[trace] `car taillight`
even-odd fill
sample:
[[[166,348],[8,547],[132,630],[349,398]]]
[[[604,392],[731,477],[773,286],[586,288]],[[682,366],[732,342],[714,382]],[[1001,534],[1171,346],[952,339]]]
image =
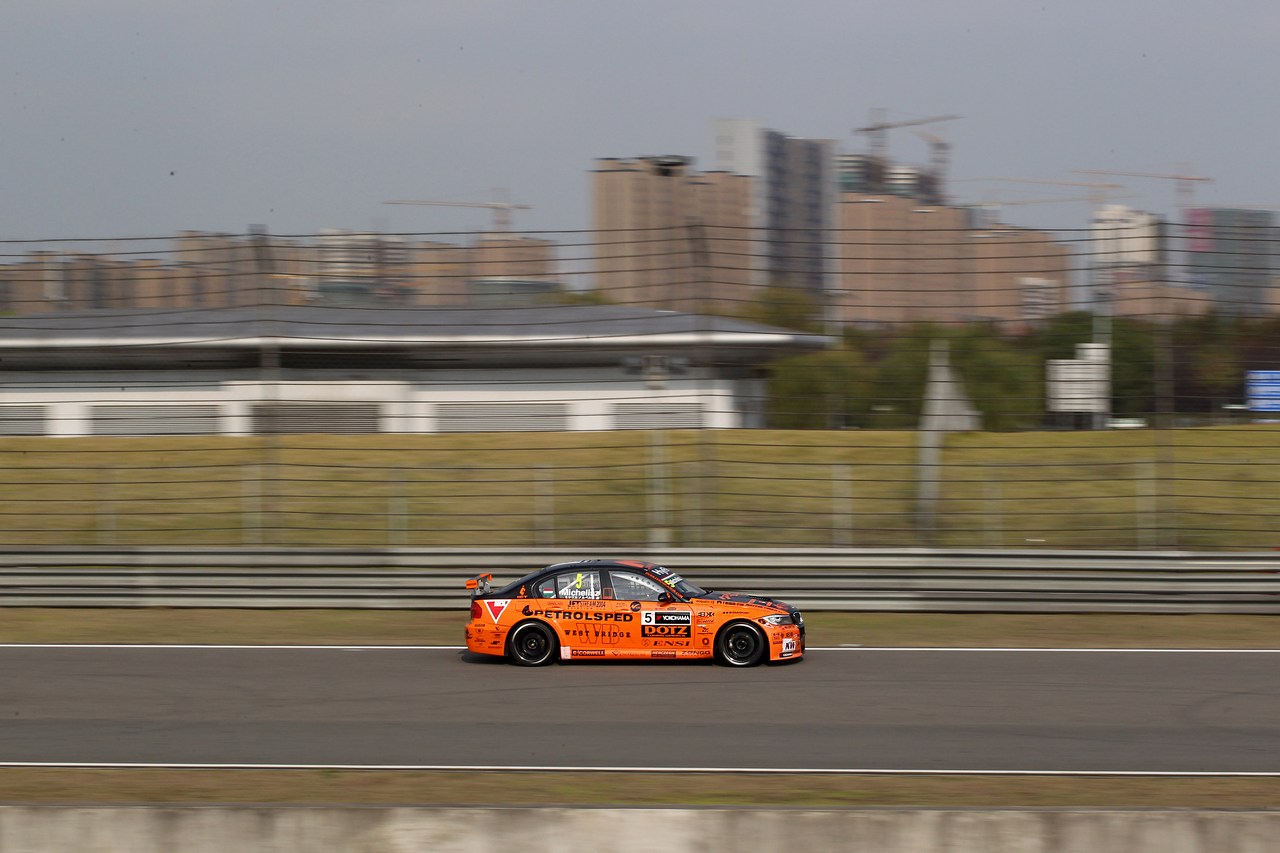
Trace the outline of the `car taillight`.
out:
[[[470,617],[473,621],[481,618],[481,606],[476,600],[472,600],[470,608]]]

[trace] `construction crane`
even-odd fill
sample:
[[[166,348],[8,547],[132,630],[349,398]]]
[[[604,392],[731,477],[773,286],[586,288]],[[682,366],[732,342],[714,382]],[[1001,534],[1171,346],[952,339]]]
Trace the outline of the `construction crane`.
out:
[[[1037,205],[1044,204],[1089,202],[1097,207],[1098,201],[1097,194],[1092,192],[1087,195],[1077,196],[1063,196],[1003,201],[996,199],[989,199],[978,205],[990,220],[995,221],[999,216],[1002,208],[1010,206]],[[1129,198],[1132,196],[1114,196],[1112,198]]]
[[[1096,206],[1101,206],[1107,203],[1111,197],[1111,191],[1124,188],[1122,184],[1107,182],[1097,182],[1043,179],[1032,179],[1013,177],[992,177],[990,178],[976,178],[958,179],[959,182],[997,182],[1016,183],[1049,186],[1063,186],[1087,188],[1090,194],[1090,198],[1081,200],[1088,200]]]
[[[866,126],[854,129],[854,133],[867,135],[870,139],[871,154],[881,159],[885,159],[887,152],[887,131],[891,129],[923,125],[958,119],[962,116],[953,115],[936,116],[889,122],[885,121],[886,111],[882,108],[878,108],[871,111],[871,122]]]
[[[949,158],[950,144],[943,136],[922,130],[912,130],[913,133],[928,143],[930,147],[930,168],[936,182],[936,195],[945,202],[947,173],[949,166]]]
[[[531,210],[532,206],[505,201],[481,202],[468,202],[444,200],[391,200],[383,203],[395,205],[440,206],[478,208],[491,209],[494,213],[494,230],[498,232],[506,232],[510,230],[511,222],[511,211],[516,210]],[[505,192],[495,190],[495,195],[505,196]]]
[[[1106,170],[1071,170],[1075,173],[1083,174],[1149,178],[1176,181],[1176,203],[1179,208],[1185,209],[1194,206],[1194,188],[1196,182],[1212,182],[1213,178],[1191,174],[1189,164],[1178,164],[1179,171],[1175,173],[1158,173]]]

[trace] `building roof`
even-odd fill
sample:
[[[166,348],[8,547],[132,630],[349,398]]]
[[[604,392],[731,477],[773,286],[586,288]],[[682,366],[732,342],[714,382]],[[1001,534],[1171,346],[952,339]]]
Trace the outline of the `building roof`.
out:
[[[0,370],[135,365],[187,367],[239,363],[269,347],[286,354],[380,357],[394,363],[447,360],[451,363],[575,363],[614,362],[621,354],[683,354],[717,362],[758,363],[788,354],[824,348],[831,342],[825,337],[721,317],[609,305],[552,305],[511,308],[388,308],[276,306],[197,310],[101,310],[0,318]]]

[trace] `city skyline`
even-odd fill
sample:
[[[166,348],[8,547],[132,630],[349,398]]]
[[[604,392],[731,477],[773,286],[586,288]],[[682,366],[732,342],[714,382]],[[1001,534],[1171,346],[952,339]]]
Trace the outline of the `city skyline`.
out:
[[[842,152],[866,151],[866,140],[852,133],[880,106],[892,121],[945,113],[964,117],[936,129],[951,143],[952,176],[1069,179],[1074,168],[1171,173],[1182,163],[1215,182],[1198,187],[1197,207],[1280,206],[1280,185],[1269,144],[1278,119],[1265,112],[1280,10],[1253,0],[1233,4],[1231,14],[1142,1],[1121,5],[1086,2],[1043,7],[1004,0],[889,4],[813,2],[786,9],[755,1],[631,6],[614,3],[381,3],[375,12],[341,1],[275,8],[237,2],[175,5],[148,0],[111,4],[65,0],[9,7],[0,37],[0,103],[9,117],[0,240],[167,235],[180,230],[241,232],[260,222],[274,234],[317,233],[325,228],[411,232],[475,231],[489,226],[489,210],[388,207],[390,198],[430,198],[485,202],[499,186],[532,210],[514,212],[517,231],[583,230],[589,226],[589,171],[596,158],[666,153],[693,156],[700,170],[713,164],[710,123],[720,117],[750,118],[798,137],[834,139]],[[1010,211],[1017,224],[1050,229],[1088,229],[1088,205],[1063,203]],[[1170,181],[1118,177],[1133,207],[1170,214],[1176,197]],[[889,154],[898,162],[927,164],[928,143],[904,128],[889,134]],[[958,200],[982,200],[986,184],[958,184]],[[1045,196],[1044,187],[1005,187],[1001,197]]]

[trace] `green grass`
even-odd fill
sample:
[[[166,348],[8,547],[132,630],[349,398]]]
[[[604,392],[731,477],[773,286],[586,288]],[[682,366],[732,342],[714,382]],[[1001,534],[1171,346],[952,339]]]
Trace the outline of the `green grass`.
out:
[[[243,610],[224,608],[5,608],[0,611],[0,643],[201,643],[377,645],[460,645],[467,611],[345,610]],[[805,615],[810,646],[889,646],[1175,648],[1276,648],[1280,641],[1278,616],[1235,615],[851,613],[812,612]]]
[[[560,805],[843,807],[851,806],[1189,808],[1273,809],[1280,798],[1280,779],[1213,779],[1140,778],[840,776],[637,773],[436,772],[92,770],[0,767],[0,801],[29,803],[142,804],[367,804],[521,806]]]
[[[0,438],[0,545],[380,545],[623,548],[646,545],[654,529],[666,529],[669,544],[691,546],[881,546],[1248,549],[1280,548],[1280,427],[1255,425],[1168,430],[956,434],[948,437],[943,454],[936,540],[927,543],[916,530],[916,434],[908,431],[707,431],[169,438]]]

